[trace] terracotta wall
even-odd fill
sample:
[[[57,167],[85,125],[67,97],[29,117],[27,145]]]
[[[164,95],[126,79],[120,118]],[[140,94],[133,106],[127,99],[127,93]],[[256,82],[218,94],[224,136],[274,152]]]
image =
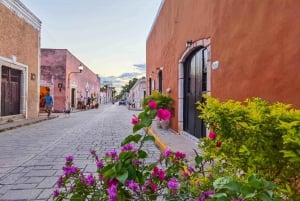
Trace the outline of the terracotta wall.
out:
[[[33,118],[38,116],[39,88],[38,90],[39,67],[40,35],[40,31],[34,28],[2,4],[0,2],[0,56],[11,59],[13,55],[16,56],[16,61],[23,64],[27,65],[29,70],[28,75],[28,100],[27,104],[28,112],[28,117]],[[31,73],[36,74],[36,79],[32,80],[30,79]]]
[[[163,67],[163,92],[168,87],[172,88],[171,96],[176,100],[178,96],[178,61],[186,49],[185,44],[188,39],[194,41],[211,38],[211,61],[220,61],[219,69],[212,71],[212,86],[211,95],[222,100],[232,99],[241,100],[251,97],[260,97],[269,101],[279,101],[292,104],[300,109],[300,103],[298,94],[300,90],[300,70],[299,66],[300,50],[299,46],[300,42],[300,0],[246,0],[242,1],[230,0],[165,0],[147,39],[147,81],[150,76],[157,78],[156,68]],[[177,122],[177,102],[175,102],[176,108],[174,121]],[[174,123],[172,128],[177,129]]]
[[[70,90],[72,90],[68,86],[68,76],[70,79],[70,83],[71,87],[74,82],[77,86],[77,92],[76,96],[80,98],[80,92],[84,98],[87,84],[88,82],[89,90],[89,97],[91,93],[100,93],[100,81],[97,75],[86,66],[82,62],[66,49],[41,49],[41,86],[48,86],[52,92],[54,99],[54,110],[59,112],[63,111],[70,100]],[[81,62],[84,67],[82,73],[70,73],[73,72],[79,72],[78,67]],[[62,87],[59,91],[58,84],[62,82]]]

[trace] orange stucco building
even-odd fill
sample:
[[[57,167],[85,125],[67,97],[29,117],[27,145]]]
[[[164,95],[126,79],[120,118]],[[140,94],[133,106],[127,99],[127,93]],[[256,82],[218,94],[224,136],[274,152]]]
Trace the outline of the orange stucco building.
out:
[[[171,89],[170,96],[175,99],[174,110],[174,116],[171,121],[171,128],[178,132],[185,132],[197,137],[205,137],[205,129],[198,117],[198,112],[194,103],[201,98],[201,94],[208,93],[221,100],[242,100],[253,97],[260,97],[271,102],[278,101],[291,104],[296,108],[300,108],[299,92],[300,88],[300,70],[299,66],[300,50],[300,0],[246,0],[242,1],[230,0],[163,0],[147,40],[147,89],[148,95],[153,90],[160,90],[165,93],[167,88]]]
[[[40,39],[41,21],[23,4],[18,0],[13,1],[7,0],[2,0],[0,3],[0,62],[1,84],[1,91],[0,95],[1,99],[1,107],[0,111],[2,120],[17,118],[34,118],[38,116],[39,112],[38,99],[39,101],[39,67]]]

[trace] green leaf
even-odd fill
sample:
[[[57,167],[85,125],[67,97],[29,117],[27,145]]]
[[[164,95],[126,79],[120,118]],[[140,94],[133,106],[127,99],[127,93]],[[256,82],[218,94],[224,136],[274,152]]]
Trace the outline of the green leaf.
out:
[[[145,136],[142,140],[142,142],[149,141],[155,141],[155,138],[152,136],[149,135]]]
[[[273,199],[265,193],[260,193],[258,196],[258,198],[262,201],[273,201]]]
[[[131,151],[127,151],[125,152],[121,152],[119,155],[119,159],[121,160],[125,160],[130,158],[135,154]]]
[[[229,201],[231,200],[227,197],[221,197],[217,198],[217,201]]]
[[[256,175],[254,174],[250,175],[248,178],[248,182],[255,181],[258,179]]]
[[[105,179],[110,179],[114,177],[115,177],[115,173],[114,168],[108,168],[111,166],[107,166],[107,168],[106,166],[104,170],[104,167],[101,171],[103,174]]]
[[[115,166],[116,172],[117,172],[121,171],[123,167],[122,163],[117,163]]]
[[[202,163],[203,159],[203,157],[198,155],[195,157],[195,161],[197,165],[200,165]]]
[[[223,188],[224,186],[225,185],[231,182],[232,181],[232,177],[228,176],[224,177],[222,177],[215,180],[213,183],[214,188],[217,189]]]
[[[70,199],[70,201],[84,201],[85,199],[85,198],[81,196],[83,195],[78,194],[74,194]]]
[[[218,198],[227,197],[227,194],[225,193],[217,193],[213,195],[213,198]]]
[[[254,189],[251,188],[247,186],[242,186],[240,190],[243,198],[250,198],[255,197],[256,194],[254,193]]]
[[[142,121],[143,128],[144,127],[150,127],[150,126],[152,123],[153,117],[146,117],[148,118],[144,118]]]
[[[135,179],[136,175],[136,171],[135,167],[132,166],[134,165],[130,165],[128,168],[128,179],[132,179],[131,180]]]
[[[141,123],[138,123],[133,126],[133,131],[134,133],[143,128],[145,126]]]
[[[224,185],[223,188],[226,188],[231,191],[238,192],[240,191],[241,184],[240,184],[236,182],[231,182],[229,183]]]
[[[128,136],[122,141],[121,146],[123,146],[132,142],[138,143],[142,136],[143,135],[137,134],[133,134],[135,135],[130,135]]]
[[[119,182],[123,184],[125,184],[126,181],[128,177],[128,171],[124,171],[126,172],[122,172],[124,173],[116,176],[118,177],[116,177]]]
[[[145,151],[141,150],[139,150],[138,153],[138,157],[142,159],[146,158],[148,155]]]

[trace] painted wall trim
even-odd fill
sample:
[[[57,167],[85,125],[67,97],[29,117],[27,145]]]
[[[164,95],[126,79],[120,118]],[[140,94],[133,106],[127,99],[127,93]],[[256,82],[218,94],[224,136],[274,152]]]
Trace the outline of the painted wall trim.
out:
[[[13,59],[11,59],[0,56],[0,76],[2,77],[1,73],[2,71],[2,66],[5,66],[22,71],[21,78],[21,83],[20,102],[21,100],[20,107],[20,113],[24,115],[27,120],[28,116],[28,66],[24,64],[17,62]],[[0,92],[0,98],[1,96],[1,90]],[[0,89],[1,87],[1,82],[0,84]]]

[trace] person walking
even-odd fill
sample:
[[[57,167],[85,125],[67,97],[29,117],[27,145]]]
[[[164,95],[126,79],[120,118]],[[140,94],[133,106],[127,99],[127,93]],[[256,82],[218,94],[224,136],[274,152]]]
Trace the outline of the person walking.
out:
[[[47,92],[47,95],[45,97],[45,110],[47,113],[48,119],[50,116],[53,104],[53,99],[49,92]]]

